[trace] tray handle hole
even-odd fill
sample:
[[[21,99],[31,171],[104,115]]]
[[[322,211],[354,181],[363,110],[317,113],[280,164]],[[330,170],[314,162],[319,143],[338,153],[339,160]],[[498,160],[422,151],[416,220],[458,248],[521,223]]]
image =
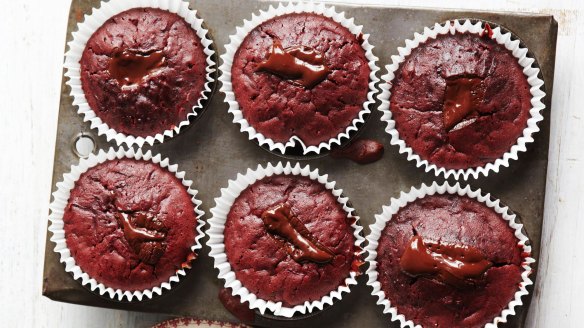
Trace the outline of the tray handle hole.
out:
[[[88,134],[84,133],[80,133],[74,137],[72,150],[80,158],[87,158],[92,153],[96,150],[96,143],[92,137]]]

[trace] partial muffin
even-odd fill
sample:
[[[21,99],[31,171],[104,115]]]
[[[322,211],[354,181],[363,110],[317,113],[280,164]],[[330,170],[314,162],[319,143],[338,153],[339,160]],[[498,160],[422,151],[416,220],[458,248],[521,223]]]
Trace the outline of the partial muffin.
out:
[[[493,209],[478,201],[465,196],[451,195],[431,195],[414,201],[399,210],[387,223],[380,236],[377,248],[377,279],[385,296],[393,307],[408,320],[425,327],[481,327],[497,318],[514,298],[521,286],[524,256],[523,249],[508,222]]]
[[[244,118],[250,126],[267,138],[279,143],[287,143],[294,135],[307,146],[317,146],[332,139],[345,132],[359,116],[367,99],[371,71],[365,51],[362,46],[362,39],[334,20],[319,14],[304,12],[279,15],[260,24],[248,33],[234,55],[231,71],[231,80],[234,95]]]
[[[355,219],[349,217],[334,195],[323,185],[306,177],[282,175],[275,175],[258,181],[248,187],[237,197],[227,215],[224,231],[225,252],[229,263],[236,277],[249,292],[266,301],[282,302],[283,306],[290,307],[310,301],[320,300],[338,287],[344,284],[351,271],[356,271],[361,262],[358,255],[360,251],[356,245],[351,225],[355,223]]]
[[[493,162],[508,152],[522,134],[530,117],[531,101],[530,85],[517,58],[503,46],[491,38],[490,28],[481,33],[461,32],[441,34],[429,39],[412,50],[395,74],[395,78],[391,81],[390,111],[400,138],[422,159],[445,169],[463,169],[480,167]]]
[[[63,215],[64,231],[67,246],[77,265],[92,278],[108,287],[125,291],[141,291],[158,286],[165,282],[178,271],[188,266],[194,255],[190,248],[196,243],[197,232],[196,227],[198,222],[191,196],[178,178],[172,173],[151,162],[132,159],[115,159],[90,168],[80,176],[71,192]]]
[[[250,328],[250,326],[228,322],[216,321],[212,321],[200,319],[196,319],[191,317],[181,317],[177,318],[170,319],[152,326],[152,328]]]
[[[183,121],[187,120],[187,116],[200,99],[205,88],[207,63],[203,45],[195,30],[179,15],[161,9],[149,8],[134,8],[116,15],[105,22],[100,28],[96,30],[87,42],[80,61],[80,76],[83,91],[90,107],[101,120],[117,132],[140,137],[153,136],[175,128]]]

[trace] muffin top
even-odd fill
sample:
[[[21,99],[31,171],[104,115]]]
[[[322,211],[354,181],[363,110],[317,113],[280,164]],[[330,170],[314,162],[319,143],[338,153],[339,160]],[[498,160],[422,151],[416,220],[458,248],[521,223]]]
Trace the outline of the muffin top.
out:
[[[506,308],[518,290],[521,280],[523,250],[508,223],[492,209],[474,199],[455,195],[434,195],[418,199],[399,210],[387,224],[381,235],[377,249],[378,277],[382,290],[391,303],[405,318],[425,327],[481,327],[490,322]]]
[[[370,69],[360,39],[340,24],[327,17],[311,13],[293,13],[275,17],[257,26],[246,36],[235,54],[231,70],[233,91],[244,117],[256,131],[277,142],[285,143],[293,136],[300,138],[305,145],[317,145],[336,137],[347,129],[358,116],[367,98]]]
[[[352,226],[354,219],[349,217],[334,195],[321,184],[306,177],[280,175],[265,178],[246,188],[235,200],[227,216],[224,233],[225,253],[237,279],[251,292],[261,299],[277,302],[289,307],[309,301],[319,300],[340,286],[349,275],[353,265],[358,267],[359,259]]]
[[[415,48],[400,66],[392,83],[390,107],[400,137],[418,155],[432,164],[449,169],[463,169],[482,166],[502,157],[517,141],[530,118],[531,100],[530,87],[518,61],[507,49],[490,38],[488,34],[458,33],[439,35]]]
[[[190,247],[195,244],[197,219],[191,197],[179,179],[170,172],[151,162],[128,159],[108,161],[91,168],[80,176],[71,192],[63,217],[65,236],[67,245],[77,265],[92,278],[108,287],[131,291],[149,289],[169,280],[177,271],[187,266],[194,257]]]
[[[201,96],[206,80],[206,56],[200,39],[192,28],[182,17],[164,10],[149,8],[134,8],[116,15],[105,22],[88,40],[80,61],[82,87],[89,105],[99,118],[111,128],[123,134],[143,137],[152,136],[174,128],[184,121]]]

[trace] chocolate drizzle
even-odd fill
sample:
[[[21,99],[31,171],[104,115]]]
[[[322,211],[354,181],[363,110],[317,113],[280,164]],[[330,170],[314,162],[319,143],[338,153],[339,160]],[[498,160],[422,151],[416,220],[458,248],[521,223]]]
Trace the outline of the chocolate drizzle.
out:
[[[331,70],[325,65],[325,60],[323,54],[310,47],[300,45],[289,47],[284,49],[280,41],[274,38],[270,54],[267,59],[259,64],[257,70],[269,72],[306,88],[312,88],[325,79]]]
[[[145,228],[153,225],[162,226],[162,224],[150,215],[139,212],[129,213],[118,211],[114,216],[122,228],[125,238],[132,249],[144,263],[155,264],[164,253],[166,246],[163,242],[166,237],[166,233],[154,230],[154,232],[150,231]]]
[[[377,141],[368,139],[359,139],[352,141],[346,146],[342,148],[333,149],[330,153],[331,157],[336,158],[346,158],[355,162],[359,164],[367,164],[372,163],[382,158],[384,151],[384,146]]]
[[[116,52],[109,62],[108,70],[113,78],[115,78],[122,86],[137,84],[145,77],[164,64],[165,58],[162,51],[143,52],[127,49],[117,52]]]
[[[410,240],[406,249],[400,259],[400,265],[403,272],[413,277],[424,276],[433,277],[438,280],[458,288],[463,288],[472,283],[471,279],[480,277],[492,266],[492,262],[486,260],[480,251],[470,246],[450,245],[438,243],[424,243],[423,238],[415,234]]]
[[[485,88],[482,79],[474,77],[459,77],[446,80],[446,86],[443,113],[443,118],[444,126],[447,131],[456,130],[474,122],[474,120],[467,122],[461,122],[472,113],[476,113],[477,117],[476,109],[482,100],[485,92]]]
[[[485,26],[483,30],[480,34],[481,38],[482,37],[488,36],[486,37],[491,38],[493,37],[493,31],[489,24],[487,23],[485,23]]]
[[[261,217],[268,232],[281,241],[285,249],[292,258],[297,262],[311,261],[317,263],[326,263],[331,261],[334,257],[333,252],[323,245],[316,241],[304,225],[293,212],[288,203],[282,203],[271,208],[263,212]]]

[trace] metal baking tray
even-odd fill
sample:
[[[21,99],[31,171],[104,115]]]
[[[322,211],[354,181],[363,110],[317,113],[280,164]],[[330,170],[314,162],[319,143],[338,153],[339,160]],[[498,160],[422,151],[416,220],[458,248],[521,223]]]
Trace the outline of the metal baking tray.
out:
[[[470,185],[498,197],[520,216],[531,239],[534,258],[539,259],[548,156],[550,116],[557,33],[557,22],[549,15],[383,7],[336,5],[337,11],[343,11],[364,27],[363,32],[371,34],[370,42],[375,46],[374,54],[380,58],[378,65],[382,67],[389,63],[398,46],[404,46],[404,40],[434,23],[456,18],[476,18],[494,22],[507,28],[522,39],[539,63],[547,95],[544,99],[546,106],[540,132],[536,134],[534,143],[528,145],[528,152],[519,154],[519,159],[499,173],[469,181]],[[222,187],[238,173],[262,164],[287,160],[264,150],[246,137],[228,114],[223,94],[217,91],[210,101],[204,115],[188,129],[167,142],[146,148],[170,158],[172,163],[177,163],[198,190],[206,220]],[[84,287],[64,270],[47,232],[42,294],[53,300],[86,305],[136,311],[155,312],[213,320],[236,321],[224,308],[217,297],[221,284],[205,245],[192,269],[180,283],[152,300],[141,302],[118,302],[99,296]],[[390,136],[385,133],[376,104],[367,122],[361,129],[360,136],[380,140],[386,146],[385,155],[380,161],[364,166],[345,160],[332,159],[328,156],[302,161],[330,176],[350,199],[361,218],[365,234],[369,233],[369,226],[374,220],[374,215],[381,212],[381,206],[411,187],[442,180],[417,168],[389,144]],[[366,282],[365,276],[360,276],[358,285],[339,302],[315,315],[298,320],[278,320],[257,316],[255,324],[262,326],[285,327],[300,325],[307,327],[356,327],[399,326],[382,313]],[[61,93],[52,183],[53,188],[79,159],[72,149],[75,137],[82,133],[96,140],[98,150],[116,146],[97,133],[77,114],[63,77]],[[223,53],[229,37],[242,22],[260,9],[266,9],[275,3],[251,0],[191,1],[191,5],[205,21],[219,53]],[[73,0],[68,19],[67,42],[82,17],[99,4],[99,0]],[[523,327],[533,289],[531,285],[529,297],[523,299],[525,303],[504,327]],[[532,277],[536,277],[538,261]]]

